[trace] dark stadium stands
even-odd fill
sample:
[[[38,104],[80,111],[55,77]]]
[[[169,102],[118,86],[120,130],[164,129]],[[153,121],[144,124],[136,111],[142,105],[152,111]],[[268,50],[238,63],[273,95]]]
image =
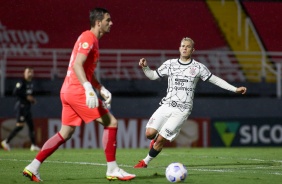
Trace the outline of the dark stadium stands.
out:
[[[103,2],[103,6],[108,7],[112,15],[114,23],[111,34],[107,35],[100,41],[100,49],[126,49],[177,50],[180,39],[184,36],[189,36],[195,40],[197,50],[212,50],[228,48],[223,36],[204,1],[160,0],[138,2],[138,7],[134,1],[127,0],[116,2]],[[32,29],[43,29],[45,30],[49,37],[49,43],[41,46],[55,48],[66,47],[66,43],[70,50],[77,36],[74,33],[78,34],[85,29],[86,21],[81,21],[82,17],[75,16],[72,21],[73,27],[73,31],[69,32],[69,27],[62,23],[63,18],[49,20],[50,22],[46,21],[51,14],[53,17],[64,16],[59,10],[46,8],[41,10],[41,14],[44,24],[33,19],[28,18],[39,12],[34,10],[26,14],[26,9],[33,7],[32,3],[36,4],[36,1],[32,1],[28,7],[17,5],[19,17],[23,14],[27,16],[23,23],[18,26],[5,21],[5,19],[1,20],[2,25],[4,25],[6,30],[20,30],[29,20],[36,23],[37,28],[33,24]],[[282,51],[280,37],[275,34],[282,30],[282,25],[278,23],[280,18],[279,11],[282,7],[282,3],[264,1],[266,2],[243,1],[243,5],[252,19],[268,51]],[[15,62],[15,57],[7,63],[8,81],[19,75],[25,65],[33,65],[36,69],[36,73],[45,78],[45,82],[49,80],[51,84],[58,82],[51,80],[53,69],[52,61],[48,62],[48,58],[44,58],[45,62],[37,62],[36,59],[30,60],[25,64],[25,60],[18,60],[21,62]],[[92,2],[87,0],[84,4],[77,4],[76,1],[68,1],[67,9],[70,13],[67,16],[74,12],[77,7],[86,12]],[[11,92],[12,82],[7,82],[6,86],[8,94]],[[46,1],[45,7],[52,7],[52,1]],[[12,2],[4,2],[3,7],[7,6],[11,6]],[[53,94],[54,90],[48,93],[49,89],[45,89],[43,93],[49,94]],[[63,78],[65,69],[56,77]],[[0,10],[0,15],[5,18],[9,13],[4,14]],[[54,26],[61,32],[53,31]],[[46,26],[46,24],[51,22],[52,26]],[[65,56],[65,61],[67,61],[69,56]],[[207,94],[213,91],[206,90]],[[49,85],[41,85],[43,88]],[[206,88],[199,88],[205,91]],[[97,5],[102,5],[97,1]],[[64,4],[65,0],[60,2]],[[58,7],[64,6],[59,4]],[[57,83],[61,84],[61,80]]]

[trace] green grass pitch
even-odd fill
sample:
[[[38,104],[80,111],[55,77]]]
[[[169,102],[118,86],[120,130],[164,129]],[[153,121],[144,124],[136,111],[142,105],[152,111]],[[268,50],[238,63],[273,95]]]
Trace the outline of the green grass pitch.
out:
[[[180,162],[187,166],[188,172],[188,176],[184,183],[197,184],[277,184],[282,182],[282,148],[184,148],[164,148],[158,157],[150,163],[147,169],[134,169],[133,166],[148,153],[148,149],[117,149],[117,161],[121,168],[128,172],[136,174],[138,176],[131,181],[109,181],[105,179],[106,167],[105,157],[102,149],[61,149],[56,152],[44,162],[40,169],[40,174],[45,183],[56,184],[99,183],[116,184],[120,183],[161,184],[169,183],[164,176],[166,166],[173,162]],[[1,149],[0,152],[0,183],[6,184],[15,183],[33,183],[22,175],[22,169],[35,157],[36,153],[23,149],[17,149],[7,152]]]

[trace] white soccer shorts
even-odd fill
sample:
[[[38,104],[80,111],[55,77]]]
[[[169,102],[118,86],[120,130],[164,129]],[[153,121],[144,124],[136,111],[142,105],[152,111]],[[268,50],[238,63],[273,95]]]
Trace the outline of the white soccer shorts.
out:
[[[159,134],[163,136],[163,137],[171,142],[176,138],[180,131],[183,124],[187,119],[191,112],[191,111],[187,109],[187,111],[182,112],[176,107],[169,106],[169,104],[163,104],[155,111],[149,120],[146,126],[146,128],[152,128],[157,130]]]

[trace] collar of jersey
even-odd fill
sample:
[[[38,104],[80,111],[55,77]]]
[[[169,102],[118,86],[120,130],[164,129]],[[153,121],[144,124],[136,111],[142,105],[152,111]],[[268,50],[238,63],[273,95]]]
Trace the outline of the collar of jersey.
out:
[[[179,58],[178,60],[178,63],[182,65],[188,65],[192,63],[193,59],[191,57],[191,61],[187,63],[182,62]]]

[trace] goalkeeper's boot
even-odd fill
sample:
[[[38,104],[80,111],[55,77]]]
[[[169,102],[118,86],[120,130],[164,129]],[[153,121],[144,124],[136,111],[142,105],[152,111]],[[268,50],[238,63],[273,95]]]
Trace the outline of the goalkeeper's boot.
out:
[[[106,178],[111,181],[112,180],[120,180],[125,181],[134,179],[137,176],[134,174],[130,174],[124,171],[123,169],[118,168],[116,169],[112,172],[111,173],[107,172],[106,174]]]
[[[30,151],[40,151],[40,147],[36,146],[37,145],[32,144],[30,148]]]
[[[38,182],[44,181],[43,180],[42,181],[38,172],[35,174],[30,171],[26,168],[23,170],[23,174],[26,178],[27,176],[31,181]]]
[[[147,168],[147,164],[143,161],[145,160],[140,160],[142,161],[138,161],[140,162],[133,167],[135,168]]]
[[[10,147],[8,143],[7,144],[7,140],[3,140],[1,143],[1,147],[2,146],[4,150],[9,151],[10,151]]]

